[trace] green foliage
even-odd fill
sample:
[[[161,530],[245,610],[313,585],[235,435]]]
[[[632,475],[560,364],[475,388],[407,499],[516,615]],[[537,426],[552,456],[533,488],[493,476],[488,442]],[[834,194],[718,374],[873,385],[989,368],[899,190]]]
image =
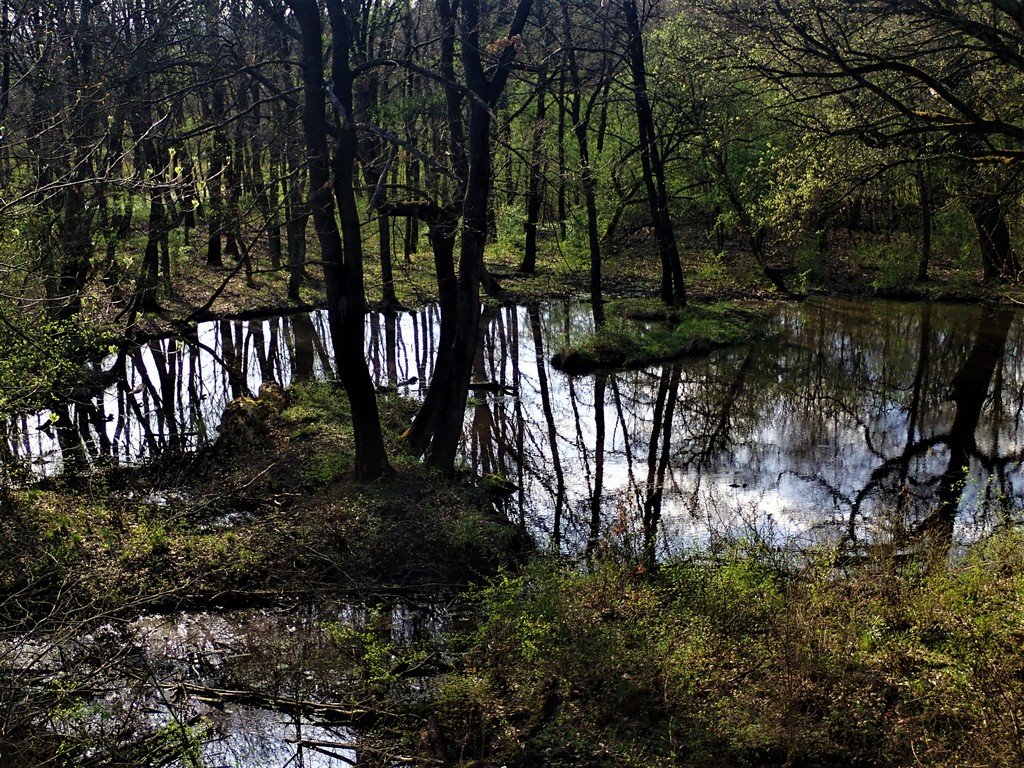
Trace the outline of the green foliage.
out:
[[[711,252],[702,259],[696,275],[697,279],[708,286],[713,290],[725,290],[732,279],[726,267],[723,254],[718,252]]]
[[[427,656],[426,650],[396,642],[393,637],[391,613],[384,606],[378,605],[371,609],[357,622],[342,621],[324,622],[323,627],[336,655],[336,661],[354,676],[353,683],[361,688],[366,695],[386,696],[399,684],[406,669],[423,663]]]
[[[870,285],[875,292],[882,295],[905,295],[916,280],[918,262],[920,258],[920,243],[911,234],[899,233],[882,241],[867,239],[861,240],[851,249],[853,257],[876,274]]]
[[[348,423],[350,419],[347,399],[338,395],[338,386],[329,382],[300,382],[291,387],[288,392],[288,407],[282,412],[281,417],[284,422],[296,426],[306,425],[321,428]]]
[[[597,563],[587,570],[540,560],[519,574],[502,576],[476,593],[477,631],[463,637],[464,667],[439,691],[437,705],[470,748],[488,762],[516,764],[638,766],[676,765],[680,759],[693,766],[777,764],[900,766],[916,762],[939,766],[1015,764],[1024,744],[1014,724],[1022,713],[1024,662],[1019,653],[1024,623],[1024,541],[1020,532],[1008,530],[973,547],[950,568],[942,557],[899,568],[882,562],[842,575],[827,556],[799,571],[780,568],[775,555],[759,547],[741,545],[713,558],[694,551],[645,576],[613,563]],[[459,718],[469,718],[483,734],[460,731]]]
[[[5,310],[0,309],[5,315],[6,322],[0,322],[0,347],[5,351],[0,357],[0,413],[13,413],[42,407],[49,403],[56,387],[74,384],[86,374],[81,365],[81,360],[95,352],[100,341],[99,332],[94,328],[87,328],[70,321],[50,320],[44,317],[35,317],[27,324],[23,315],[19,316],[17,325],[7,319]]]
[[[352,468],[352,457],[336,451],[329,447],[324,450],[315,452],[308,456],[306,463],[301,467],[298,478],[302,486],[309,488],[316,489],[327,487],[342,479]]]
[[[947,256],[958,268],[971,270],[977,267],[976,254],[978,245],[976,232],[966,213],[958,207],[950,207],[939,212],[934,219],[933,246],[936,252]]]
[[[525,238],[524,223],[526,219],[525,209],[519,204],[509,204],[504,201],[496,203],[495,214],[498,236],[497,240],[491,247],[498,253],[521,255],[525,246]]]

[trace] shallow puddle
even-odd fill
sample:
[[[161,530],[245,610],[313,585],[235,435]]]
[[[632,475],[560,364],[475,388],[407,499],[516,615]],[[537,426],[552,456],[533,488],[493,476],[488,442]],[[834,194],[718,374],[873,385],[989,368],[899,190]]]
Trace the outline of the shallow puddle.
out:
[[[315,767],[387,763],[359,734],[360,692],[368,674],[353,660],[369,641],[402,654],[438,641],[446,618],[443,607],[396,604],[371,606],[341,603],[324,605],[147,615],[126,624],[106,624],[78,634],[12,639],[0,651],[1,666],[35,680],[38,687],[64,691],[68,701],[56,708],[47,726],[87,754],[116,745],[123,755],[131,748],[147,755],[147,764],[244,768]]]

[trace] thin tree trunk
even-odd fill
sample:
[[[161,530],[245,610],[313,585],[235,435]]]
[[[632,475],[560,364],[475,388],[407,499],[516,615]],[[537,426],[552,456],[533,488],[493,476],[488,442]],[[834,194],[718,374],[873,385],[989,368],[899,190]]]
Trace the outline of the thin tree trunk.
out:
[[[542,183],[544,166],[543,157],[543,139],[546,117],[548,72],[546,67],[542,67],[538,74],[536,93],[535,97],[537,101],[532,137],[527,190],[524,255],[519,271],[525,274],[534,274],[536,270],[538,221],[543,197]],[[545,21],[542,15],[539,21],[543,29]]]
[[[601,264],[600,237],[596,197],[597,183],[591,167],[589,137],[590,112],[582,110],[582,82],[573,40],[568,0],[561,1],[563,41],[568,59],[571,90],[569,111],[577,144],[581,168],[581,178],[584,194],[586,212],[590,271],[590,296],[595,323],[599,328],[604,322],[604,316]]]
[[[629,38],[628,54],[633,80],[634,101],[637,115],[639,134],[641,163],[655,237],[662,265],[661,297],[666,304],[684,305],[686,301],[685,283],[679,254],[670,216],[663,161],[658,148],[653,116],[647,89],[645,55],[635,0],[623,0],[623,7]]]
[[[921,250],[917,273],[917,282],[924,282],[928,280],[928,272],[931,254],[932,242],[932,203],[930,185],[931,181],[926,168],[918,161],[915,170],[915,175],[918,188],[921,213]]]

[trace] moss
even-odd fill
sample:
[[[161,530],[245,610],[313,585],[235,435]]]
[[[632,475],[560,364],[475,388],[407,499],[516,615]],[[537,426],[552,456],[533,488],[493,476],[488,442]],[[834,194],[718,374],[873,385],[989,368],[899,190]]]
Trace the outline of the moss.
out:
[[[480,487],[485,491],[495,496],[505,496],[514,493],[518,488],[514,481],[500,473],[487,473],[482,476],[480,480]]]
[[[635,368],[688,356],[704,354],[719,348],[748,341],[753,335],[750,313],[731,304],[719,304],[681,308],[659,308],[649,301],[627,300],[611,305],[608,319],[603,327],[595,333],[569,344],[552,357],[552,364],[570,374],[580,374],[609,369]]]

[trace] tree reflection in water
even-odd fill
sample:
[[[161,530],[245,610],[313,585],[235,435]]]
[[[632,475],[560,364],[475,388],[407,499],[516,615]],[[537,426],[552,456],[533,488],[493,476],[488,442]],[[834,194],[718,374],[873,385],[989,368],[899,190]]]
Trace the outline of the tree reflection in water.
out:
[[[502,502],[510,516],[561,551],[582,552],[600,546],[624,547],[637,560],[651,564],[666,551],[695,542],[714,543],[722,533],[839,542],[898,541],[921,531],[948,541],[1004,520],[1006,511],[1021,506],[1023,376],[1021,324],[1012,312],[981,308],[824,300],[783,307],[770,322],[767,341],[645,370],[570,379],[548,365],[552,350],[591,325],[586,307],[566,303],[491,310],[481,316],[481,339],[473,369],[476,393],[467,412],[462,458],[475,472],[503,474],[518,489]],[[98,397],[47,412],[8,420],[6,450],[46,474],[100,462],[133,463],[170,451],[195,449],[213,438],[222,410],[233,397],[254,394],[266,379],[283,383],[334,376],[326,318],[320,312],[258,321],[222,321],[200,324],[191,339],[153,341],[102,363],[118,380]],[[421,398],[430,379],[437,342],[438,312],[431,306],[417,312],[367,316],[368,358],[378,384]]]

